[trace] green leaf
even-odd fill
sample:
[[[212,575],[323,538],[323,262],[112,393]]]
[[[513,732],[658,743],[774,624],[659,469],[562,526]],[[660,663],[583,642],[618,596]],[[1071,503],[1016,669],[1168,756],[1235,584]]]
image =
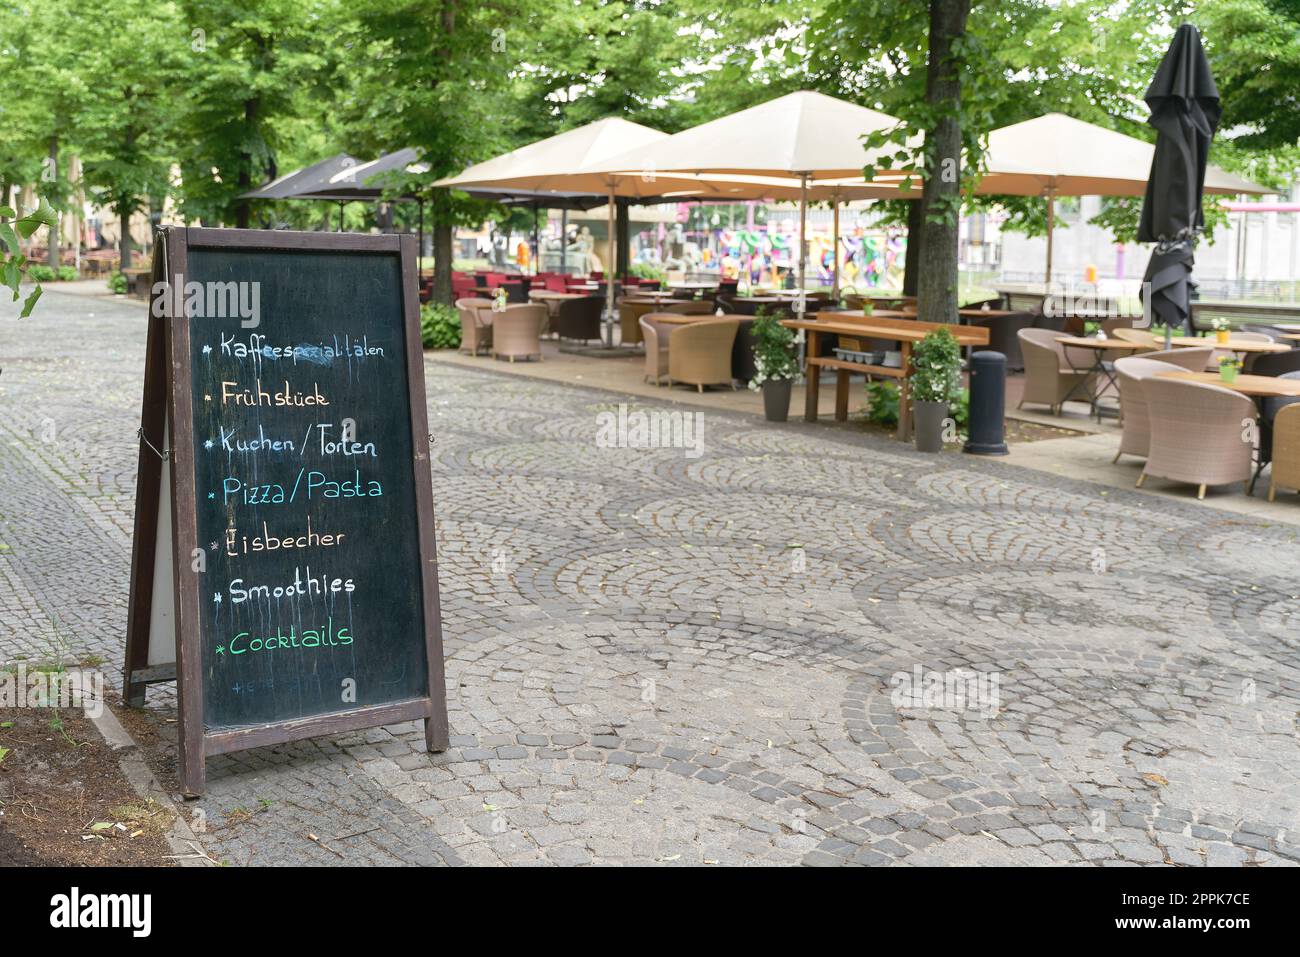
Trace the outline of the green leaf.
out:
[[[0,746],[0,762],[1,764],[12,750]]]
[[[58,213],[43,196],[39,202],[38,207],[30,213],[17,221],[15,225],[19,233],[24,239],[29,238],[43,225],[52,228],[56,227],[58,223]]]
[[[0,241],[3,241],[10,251],[11,255],[16,257],[21,255],[21,251],[19,245],[19,240],[13,228],[8,223],[0,223]]]
[[[9,218],[13,218],[17,215],[16,210],[9,206],[5,205],[0,207],[0,217]]]
[[[41,296],[43,291],[42,287],[38,284],[24,302],[19,318],[27,318],[31,313],[34,307]]]
[[[4,262],[2,269],[3,276],[2,279],[3,284],[12,290],[14,294],[13,298],[16,302],[19,296],[19,285],[21,281],[22,274],[18,264],[14,260],[9,260]]]

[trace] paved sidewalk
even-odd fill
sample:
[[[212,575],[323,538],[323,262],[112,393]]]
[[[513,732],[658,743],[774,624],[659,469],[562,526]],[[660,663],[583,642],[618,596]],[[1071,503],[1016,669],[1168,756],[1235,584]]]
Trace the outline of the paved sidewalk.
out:
[[[619,396],[427,360],[453,749],[427,756],[415,724],[235,754],[209,763],[209,795],[185,808],[209,853],[230,863],[1101,864],[1294,864],[1300,856],[1300,749],[1296,530],[1260,520],[958,455],[928,457],[832,426],[770,425],[753,416],[704,410],[704,450],[600,448],[598,414],[618,409]],[[61,651],[119,666],[125,618],[145,308],[48,292],[33,320],[0,322],[0,661]],[[948,694],[914,702],[892,700],[904,676],[949,682]],[[173,699],[164,687],[150,693],[150,710],[164,734]],[[963,702],[950,680],[983,675]],[[634,398],[631,411],[666,411],[665,403]]]

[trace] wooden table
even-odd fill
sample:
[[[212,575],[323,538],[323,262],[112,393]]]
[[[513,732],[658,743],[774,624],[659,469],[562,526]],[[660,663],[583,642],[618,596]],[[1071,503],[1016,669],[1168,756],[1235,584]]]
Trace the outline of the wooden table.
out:
[[[881,292],[873,293],[849,293],[845,295],[853,296],[874,301],[896,302],[902,304],[910,303],[914,304],[917,300],[917,295],[908,295],[900,293],[892,294]]]
[[[934,329],[947,328],[961,345],[987,345],[990,340],[988,328],[928,323],[910,319],[881,318],[876,315],[867,318],[856,312],[819,312],[816,320],[783,320],[781,324],[791,329],[804,331],[806,336],[805,361],[806,393],[805,420],[813,423],[817,419],[821,368],[834,369],[837,374],[835,419],[845,422],[848,411],[849,377],[853,372],[899,379],[899,408],[897,437],[904,441],[911,439],[910,372],[911,346]],[[895,341],[901,344],[902,362],[899,368],[871,365],[818,355],[819,336],[828,334]]]
[[[734,315],[728,315],[720,317],[713,313],[699,314],[655,313],[655,322],[670,325],[682,325],[696,322],[725,319],[736,319],[741,318],[746,319],[751,317],[738,317]]]
[[[1290,351],[1291,347],[1274,342],[1246,340],[1235,337],[1230,337],[1227,343],[1219,343],[1215,337],[1175,336],[1170,340],[1171,344],[1177,347],[1203,347],[1208,346],[1240,354],[1251,353],[1270,353]]]
[[[1019,314],[1020,311],[1003,309],[985,309],[977,307],[967,308],[962,307],[957,310],[959,318],[964,319],[997,317],[1004,317]],[[896,308],[873,310],[872,315],[897,315],[914,318],[918,315],[917,306],[904,304]]]
[[[916,312],[905,309],[874,309],[869,313],[864,313],[860,310],[853,314],[868,321],[874,319],[909,320],[916,320]],[[847,311],[836,310],[837,315],[848,315]]]
[[[581,293],[558,292],[544,289],[531,289],[528,294],[529,300],[545,305],[547,312],[547,325],[542,333],[550,333],[550,322],[557,317],[561,303],[568,300],[588,298],[587,294]]]
[[[719,282],[695,281],[668,282],[667,284],[670,289],[676,289],[694,291],[718,290],[719,286]]]
[[[1284,379],[1275,377],[1239,374],[1232,383],[1223,381],[1219,374],[1210,372],[1170,371],[1156,374],[1163,377],[1219,386],[1253,398],[1272,397],[1291,397],[1300,396],[1300,380]]]

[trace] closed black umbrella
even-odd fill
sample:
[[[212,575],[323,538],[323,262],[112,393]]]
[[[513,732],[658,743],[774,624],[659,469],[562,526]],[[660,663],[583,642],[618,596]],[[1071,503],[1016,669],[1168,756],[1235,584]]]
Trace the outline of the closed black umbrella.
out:
[[[1144,97],[1152,112],[1148,121],[1158,132],[1141,217],[1137,240],[1157,243],[1144,276],[1144,294],[1154,319],[1172,328],[1186,326],[1190,315],[1193,257],[1197,236],[1204,229],[1202,194],[1210,145],[1221,116],[1220,99],[1198,31],[1191,23],[1180,26]]]

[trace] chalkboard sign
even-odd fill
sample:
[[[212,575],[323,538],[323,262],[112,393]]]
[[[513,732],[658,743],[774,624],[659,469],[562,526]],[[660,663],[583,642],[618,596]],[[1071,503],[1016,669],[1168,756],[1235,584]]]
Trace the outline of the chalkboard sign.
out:
[[[338,731],[423,717],[429,750],[445,750],[447,734],[427,430],[412,237],[166,228],[156,242],[126,669],[127,700],[141,702],[145,684],[175,676],[180,686],[182,786],[189,794],[202,791],[206,755]],[[175,647],[174,670],[163,659],[169,644]]]

